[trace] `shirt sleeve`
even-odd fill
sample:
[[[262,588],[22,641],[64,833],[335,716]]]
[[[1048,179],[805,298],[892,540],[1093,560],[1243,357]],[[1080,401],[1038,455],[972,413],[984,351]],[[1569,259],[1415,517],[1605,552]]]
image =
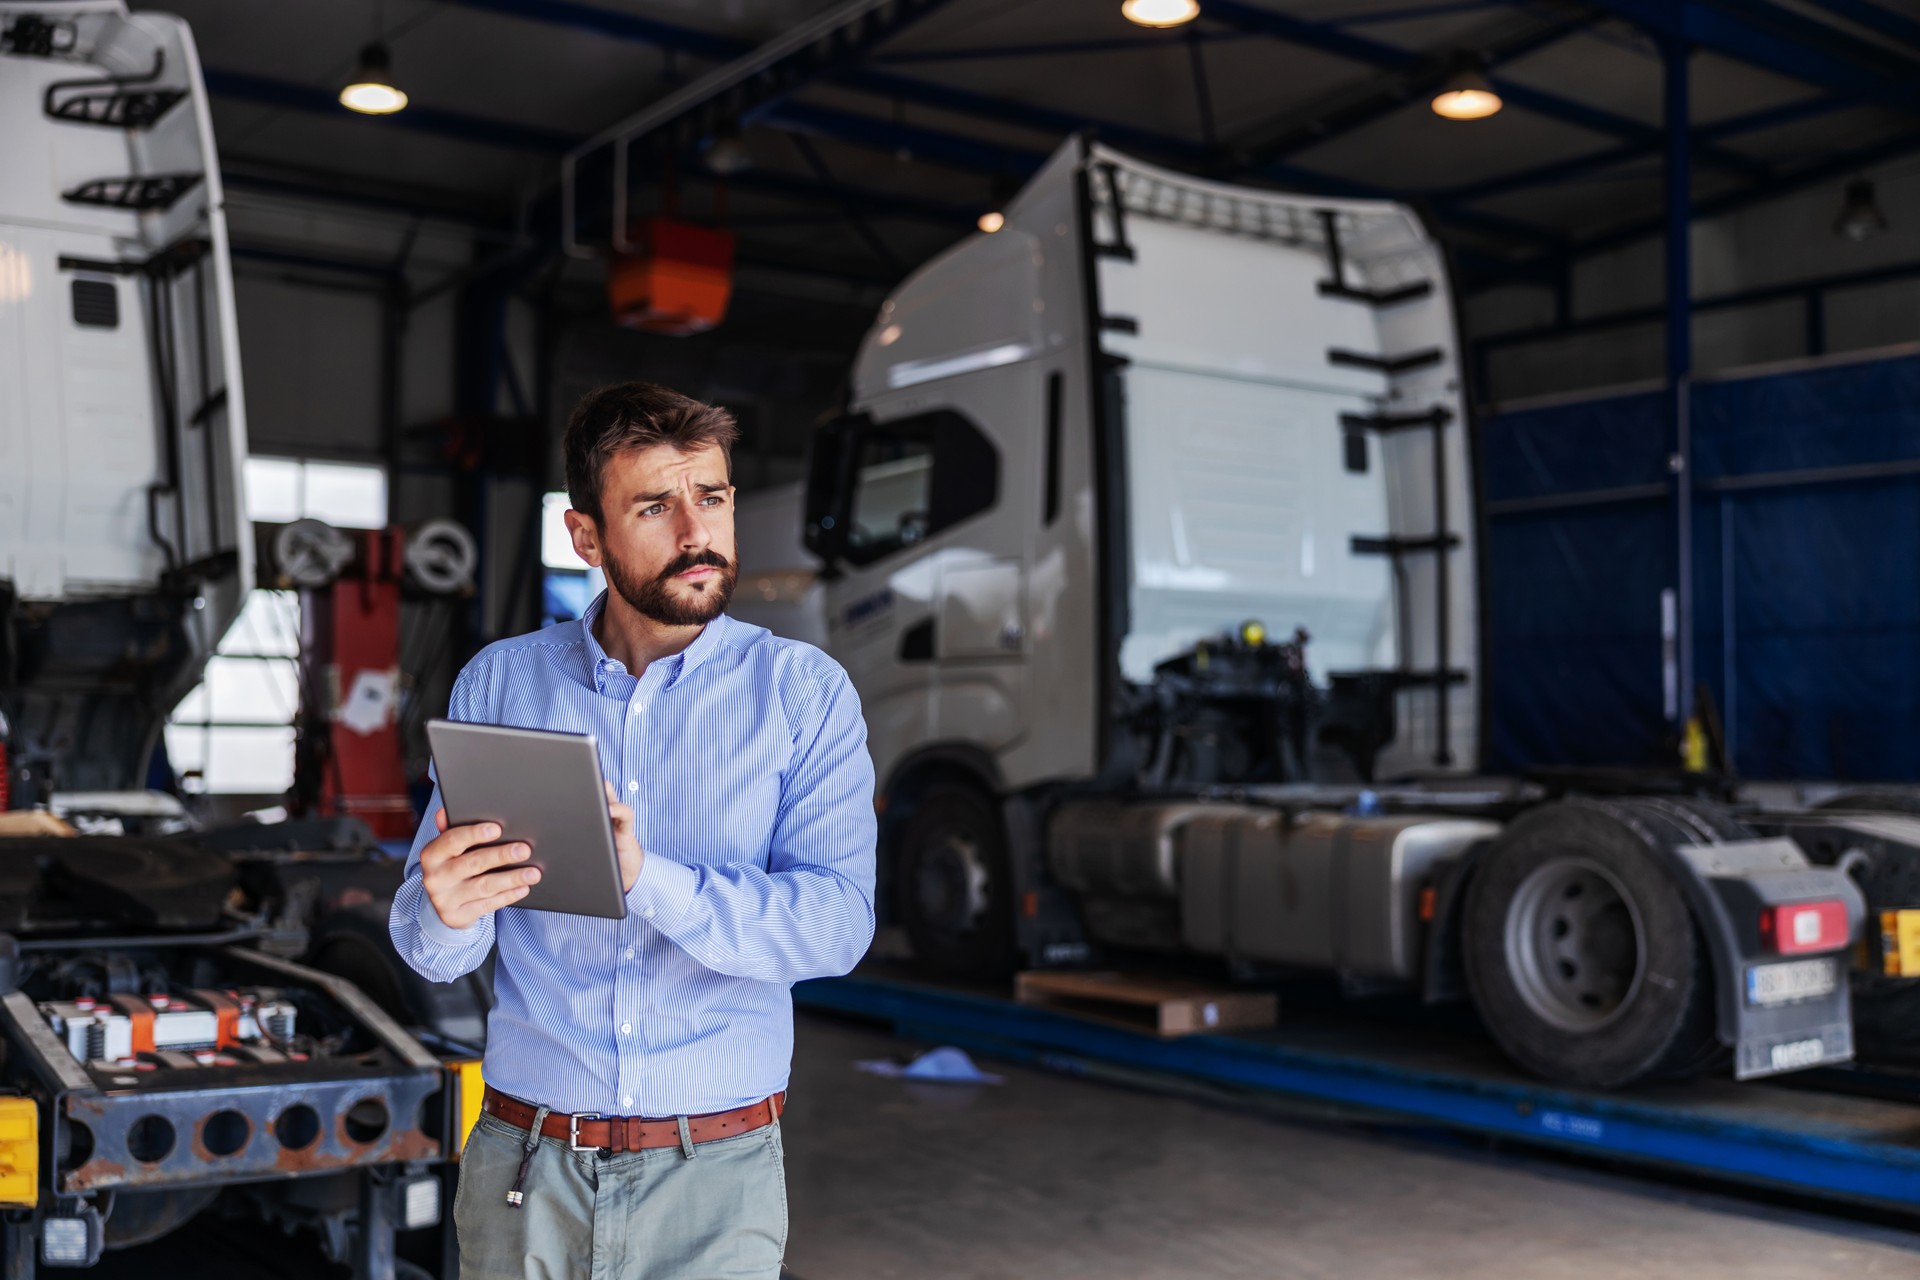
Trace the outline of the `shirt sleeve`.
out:
[[[434,982],[451,982],[479,968],[494,944],[495,918],[491,912],[464,929],[454,929],[442,920],[424,891],[420,861],[421,850],[439,833],[433,816],[444,803],[436,777],[432,795],[408,856],[403,882],[395,893],[390,918],[390,935],[399,955],[417,972]],[[484,719],[485,701],[475,669],[477,662],[462,670],[450,697],[449,719],[471,721]],[[430,763],[429,776],[435,776]]]
[[[785,775],[767,865],[693,866],[649,850],[627,899],[628,908],[709,969],[735,977],[786,983],[850,972],[873,940],[877,823],[873,807],[874,775],[857,695],[843,671],[836,671],[803,721],[794,761]]]

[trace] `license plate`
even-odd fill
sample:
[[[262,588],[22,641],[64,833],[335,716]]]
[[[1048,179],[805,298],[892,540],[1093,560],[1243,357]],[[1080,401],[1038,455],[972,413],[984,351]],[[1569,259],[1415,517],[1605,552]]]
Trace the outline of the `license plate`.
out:
[[[1831,994],[1837,987],[1837,967],[1831,958],[1818,959],[1757,966],[1747,970],[1747,998],[1749,1003],[1758,1006],[1769,1006],[1816,998]]]

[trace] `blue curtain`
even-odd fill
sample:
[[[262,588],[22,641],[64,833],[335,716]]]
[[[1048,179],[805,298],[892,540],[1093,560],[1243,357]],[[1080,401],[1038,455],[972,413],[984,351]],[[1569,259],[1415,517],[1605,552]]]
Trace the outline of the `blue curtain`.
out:
[[[1694,439],[1695,672],[1721,710],[1737,771],[1751,778],[1920,779],[1920,474],[1869,475],[1848,469],[1920,462],[1920,357],[1903,357],[1696,384],[1691,405]],[[1670,498],[1611,493],[1666,482],[1669,431],[1662,394],[1644,393],[1511,412],[1481,423],[1481,456],[1487,502],[1489,767],[1511,770],[1537,765],[1635,765],[1672,763],[1672,731],[1663,714],[1659,592],[1674,583],[1675,527]]]

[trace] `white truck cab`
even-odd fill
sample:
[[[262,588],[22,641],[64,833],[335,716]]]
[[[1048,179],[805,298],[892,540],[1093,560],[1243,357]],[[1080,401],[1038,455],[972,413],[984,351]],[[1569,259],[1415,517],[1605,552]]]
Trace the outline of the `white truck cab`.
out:
[[[72,792],[140,789],[167,712],[194,684],[253,581],[253,543],[242,491],[246,430],[221,184],[206,97],[191,32],[176,16],[129,12],[121,0],[0,1],[0,296],[0,623],[0,712],[9,721],[16,807],[45,800],[48,784]]]
[[[1478,757],[1472,508],[1449,289],[1441,252],[1409,210],[1382,202],[1323,202],[1193,179],[1076,140],[1059,152],[1007,208],[1000,232],[972,236],[917,272],[886,301],[854,364],[850,405],[816,450],[806,538],[835,574],[824,596],[830,641],[861,684],[879,776],[889,780],[930,749],[961,749],[988,763],[1002,790],[1149,767],[1159,744],[1152,718],[1129,710],[1163,663],[1254,620],[1278,638],[1304,628],[1306,675],[1393,723],[1363,758],[1252,762],[1224,773],[1245,782],[1465,769]]]

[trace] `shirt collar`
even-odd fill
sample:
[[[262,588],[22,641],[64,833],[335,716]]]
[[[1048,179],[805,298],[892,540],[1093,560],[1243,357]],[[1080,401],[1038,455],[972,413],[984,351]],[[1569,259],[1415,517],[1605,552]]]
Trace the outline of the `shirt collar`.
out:
[[[680,653],[661,659],[668,687],[696,671],[720,645],[731,619],[723,612],[704,627],[699,635]],[[597,692],[606,693],[606,677],[609,671],[626,672],[624,664],[608,655],[596,637],[594,626],[605,607],[608,592],[604,588],[591,602],[579,621],[583,636],[589,682]]]

